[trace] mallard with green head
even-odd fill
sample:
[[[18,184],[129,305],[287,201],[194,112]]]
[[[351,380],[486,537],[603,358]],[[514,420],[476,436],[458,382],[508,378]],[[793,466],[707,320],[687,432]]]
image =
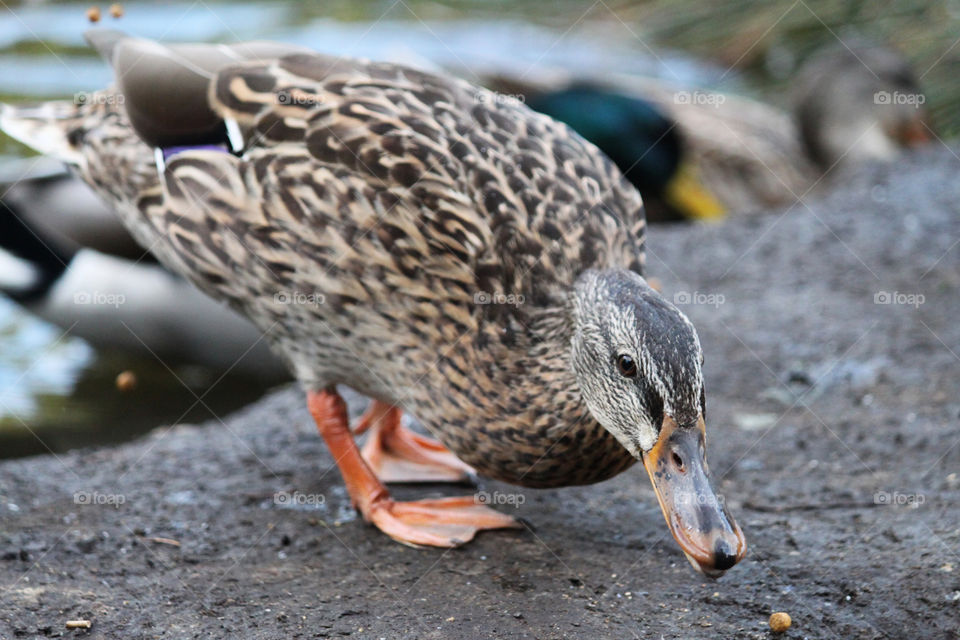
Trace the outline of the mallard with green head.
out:
[[[698,180],[696,170],[687,160],[686,142],[676,122],[665,114],[663,110],[643,98],[590,84],[578,83],[554,91],[532,92],[525,100],[528,107],[569,125],[579,134],[602,150],[618,167],[624,175],[642,194],[647,221],[668,222],[691,220],[710,220],[722,217],[726,210]]]
[[[365,519],[401,543],[453,547],[471,539],[479,530],[519,526],[517,521],[467,497],[403,502],[392,499],[385,481],[460,480],[469,469],[521,486],[550,487],[599,482],[643,461],[671,531],[695,569],[715,578],[744,558],[744,535],[711,489],[705,457],[705,402],[701,345],[691,322],[643,280],[645,221],[640,195],[609,159],[564,124],[460,80],[397,65],[342,59],[272,43],[171,46],[96,30],[88,36],[116,70],[117,85],[82,101],[4,108],[0,123],[10,133],[73,164],[82,177],[114,205],[135,238],[208,294],[228,302],[258,326],[306,390],[308,406],[345,482],[350,497]],[[363,451],[357,447],[337,385],[347,385],[376,400],[355,430],[371,432]],[[413,433],[400,423],[401,410],[410,412],[436,439]]]

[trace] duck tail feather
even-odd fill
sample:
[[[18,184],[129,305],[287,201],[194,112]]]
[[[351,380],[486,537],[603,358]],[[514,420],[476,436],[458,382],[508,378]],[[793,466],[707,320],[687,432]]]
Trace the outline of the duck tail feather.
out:
[[[72,165],[79,165],[82,161],[82,155],[77,147],[70,142],[72,133],[79,125],[80,108],[77,103],[82,101],[76,99],[72,101],[55,101],[29,105],[18,105],[0,104],[0,129],[8,135],[38,152],[58,159]]]
[[[115,29],[99,27],[89,29],[84,32],[84,38],[108,63],[113,64],[113,53],[117,44],[130,37],[125,32]]]

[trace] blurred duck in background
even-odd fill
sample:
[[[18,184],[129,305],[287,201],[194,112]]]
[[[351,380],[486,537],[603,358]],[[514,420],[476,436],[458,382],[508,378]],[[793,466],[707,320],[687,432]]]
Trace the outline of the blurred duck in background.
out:
[[[908,61],[898,52],[887,47],[869,44],[859,44],[852,47],[831,48],[813,56],[799,72],[794,93],[795,114],[800,136],[808,156],[822,172],[836,165],[854,165],[873,160],[892,160],[904,149],[926,144],[933,139],[933,134],[927,123],[926,99],[916,75]]]
[[[795,202],[834,171],[874,160],[889,161],[904,149],[926,143],[932,138],[917,77],[903,56],[887,47],[862,43],[854,47],[832,48],[812,56],[796,75],[792,94],[793,114],[745,97],[713,91],[683,89],[655,79],[619,76],[601,82],[557,75],[544,82],[499,72],[486,77],[487,85],[502,93],[522,97],[529,106],[566,123],[604,151],[644,195],[650,221],[715,219],[727,213],[746,213]]]
[[[525,98],[527,105],[533,109],[566,123],[605,152],[643,196],[648,220],[655,222],[716,219],[723,216],[726,208],[700,183],[695,166],[685,161],[685,137],[672,118],[656,105],[640,97],[585,84],[572,84],[561,89],[539,93],[534,92]]]
[[[216,371],[231,372],[271,382],[290,378],[288,373],[254,326],[224,305],[215,302],[181,278],[161,267],[149,252],[135,244],[114,213],[85,184],[71,174],[58,162],[35,158],[9,161],[0,166],[0,267],[0,291],[32,313],[101,349],[117,349],[157,358],[169,364],[199,364]]]

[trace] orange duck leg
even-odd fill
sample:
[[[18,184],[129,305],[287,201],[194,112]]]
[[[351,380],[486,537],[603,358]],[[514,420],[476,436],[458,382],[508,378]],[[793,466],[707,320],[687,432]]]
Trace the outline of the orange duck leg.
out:
[[[353,433],[357,435],[370,431],[369,436],[362,449],[362,456],[378,478],[385,483],[453,482],[468,482],[475,474],[473,468],[462,462],[437,440],[416,433],[401,423],[402,413],[399,408],[379,401],[374,401],[355,427]]]
[[[454,547],[469,541],[482,529],[517,528],[521,525],[516,519],[476,503],[473,496],[402,502],[394,501],[386,488],[364,459],[354,440],[348,422],[347,406],[335,389],[308,393],[308,407],[316,422],[317,426],[340,470],[352,502],[366,520],[397,541],[414,546]],[[375,428],[380,420],[371,420],[366,428]],[[389,415],[390,411],[382,411],[382,415]]]

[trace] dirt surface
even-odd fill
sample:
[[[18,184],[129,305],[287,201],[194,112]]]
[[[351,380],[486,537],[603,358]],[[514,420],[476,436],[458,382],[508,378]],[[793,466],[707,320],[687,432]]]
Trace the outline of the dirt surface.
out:
[[[410,549],[392,542],[353,516],[338,476],[295,389],[282,390],[220,423],[159,429],[140,441],[118,447],[3,462],[0,473],[0,637],[84,636],[94,638],[768,638],[767,617],[784,610],[794,619],[785,639],[960,638],[960,396],[960,294],[960,159],[943,147],[889,167],[863,170],[822,200],[723,226],[659,229],[650,236],[651,270],[698,325],[706,354],[709,454],[717,485],[750,540],[748,559],[716,583],[694,574],[669,535],[640,465],[611,481],[591,487],[533,492],[486,481],[481,488],[529,521],[532,529],[484,534],[465,548],[450,551]],[[473,489],[429,486],[400,489],[400,497],[452,494]],[[65,620],[92,619],[91,631],[65,631]],[[275,500],[277,491],[301,492],[292,500]]]

